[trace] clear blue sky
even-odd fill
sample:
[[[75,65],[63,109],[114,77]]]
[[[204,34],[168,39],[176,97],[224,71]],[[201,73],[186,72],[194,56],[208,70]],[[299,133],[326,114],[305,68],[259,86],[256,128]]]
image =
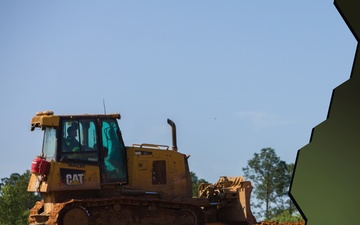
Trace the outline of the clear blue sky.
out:
[[[102,113],[105,98],[107,113],[118,112],[123,116],[120,124],[126,144],[143,143],[171,144],[170,129],[165,120],[170,117],[177,125],[179,151],[190,154],[190,167],[199,177],[214,183],[221,175],[235,176],[243,174],[242,169],[255,153],[266,147],[274,148],[280,158],[288,163],[294,162],[298,150],[309,142],[312,128],[326,119],[333,89],[349,78],[357,43],[331,1],[241,1],[237,0],[219,1],[210,0],[184,1],[19,1],[0,1],[0,150],[0,178],[6,177],[15,172],[22,173],[29,169],[33,158],[41,152],[42,135],[40,131],[30,132],[30,119],[36,112],[49,109],[58,114]]]

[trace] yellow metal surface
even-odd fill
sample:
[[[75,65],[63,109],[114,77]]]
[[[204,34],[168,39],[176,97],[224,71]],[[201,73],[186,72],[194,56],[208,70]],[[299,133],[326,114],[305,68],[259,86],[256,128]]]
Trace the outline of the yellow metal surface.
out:
[[[37,192],[39,189],[40,182],[41,180],[41,176],[38,176],[34,174],[32,174],[29,181],[27,191],[30,192]]]
[[[179,197],[191,198],[192,196],[190,185],[191,185],[191,181],[189,178],[185,166],[184,168],[186,156],[178,152],[171,150],[159,150],[155,148],[137,147],[127,147],[128,167],[128,178],[129,182],[127,186],[132,188],[158,192],[160,192],[162,198],[167,198],[167,199]],[[157,183],[154,176],[154,163],[159,162],[160,161],[165,161],[165,171],[162,171],[166,177],[165,177],[163,182]]]
[[[92,190],[101,188],[100,179],[100,172],[98,166],[70,163],[58,163],[51,161],[50,171],[49,175],[43,177],[32,174],[28,187],[28,192],[34,192],[39,191],[43,193],[58,191],[75,190]]]
[[[60,115],[54,115],[53,111],[48,110],[48,111],[37,112],[35,116],[33,118],[32,116],[31,125],[32,128],[39,127],[39,128],[46,127],[54,127],[59,126],[60,117],[77,117],[75,116],[81,117],[85,117],[100,116],[96,114],[71,115],[64,115],[58,116]],[[106,114],[106,117],[111,118],[121,119],[121,115],[118,113],[114,113],[112,114]]]
[[[40,127],[49,126],[54,127],[59,126],[59,121],[60,117],[56,115],[48,115],[41,114],[34,116],[31,121],[31,127]]]

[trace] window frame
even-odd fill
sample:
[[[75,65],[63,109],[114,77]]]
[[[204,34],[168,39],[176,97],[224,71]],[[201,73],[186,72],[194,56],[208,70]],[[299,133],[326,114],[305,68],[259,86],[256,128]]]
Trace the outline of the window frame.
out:
[[[100,160],[99,151],[99,133],[97,123],[98,122],[96,118],[67,117],[61,119],[59,128],[58,137],[60,145],[57,159],[60,162],[69,162],[91,164],[98,164]],[[79,152],[65,151],[65,143],[68,135],[67,130],[71,125],[68,124],[76,123],[78,128],[77,131],[77,138],[76,138],[79,143]],[[94,143],[92,149],[89,145],[89,137],[88,139],[89,134],[84,135],[85,132],[89,132],[91,126],[94,130],[94,135],[92,138]],[[84,125],[86,123],[90,125],[86,129]],[[84,140],[87,141],[86,145],[82,145]]]

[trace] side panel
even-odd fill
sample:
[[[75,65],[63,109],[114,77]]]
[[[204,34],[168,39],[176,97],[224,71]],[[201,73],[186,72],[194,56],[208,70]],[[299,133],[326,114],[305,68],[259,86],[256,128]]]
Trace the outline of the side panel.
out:
[[[31,174],[31,175],[28,185],[27,191],[30,192],[37,192],[39,191],[39,187],[41,178],[41,176],[38,176],[34,174]]]
[[[98,166],[80,164],[70,163],[57,163],[53,161],[51,163],[49,175],[42,179],[41,176],[32,175],[28,187],[28,191],[39,191],[43,193],[57,191],[82,190],[96,190],[101,188],[100,179],[100,174]]]
[[[159,192],[162,198],[171,199],[180,197],[183,198],[192,198],[191,181],[189,178],[189,172],[187,168],[187,159],[185,155],[172,150],[162,150],[146,148],[127,147],[129,183],[126,187],[147,191]]]

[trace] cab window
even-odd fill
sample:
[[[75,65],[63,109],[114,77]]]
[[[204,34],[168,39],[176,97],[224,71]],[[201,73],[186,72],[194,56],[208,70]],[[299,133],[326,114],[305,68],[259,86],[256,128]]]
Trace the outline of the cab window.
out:
[[[61,140],[62,138],[61,149],[61,161],[73,161],[98,162],[98,151],[97,140],[96,121],[89,119],[70,119],[68,120],[64,120],[62,124],[62,133]]]
[[[126,160],[125,149],[124,143],[123,143],[120,131],[118,126],[116,120],[102,120],[102,146],[104,154],[103,163],[104,171],[103,175],[104,181],[109,182],[126,182],[127,180]]]
[[[43,154],[47,161],[51,161],[53,159],[55,160],[56,145],[57,141],[56,136],[56,129],[52,127],[46,127],[45,129],[43,143]]]

